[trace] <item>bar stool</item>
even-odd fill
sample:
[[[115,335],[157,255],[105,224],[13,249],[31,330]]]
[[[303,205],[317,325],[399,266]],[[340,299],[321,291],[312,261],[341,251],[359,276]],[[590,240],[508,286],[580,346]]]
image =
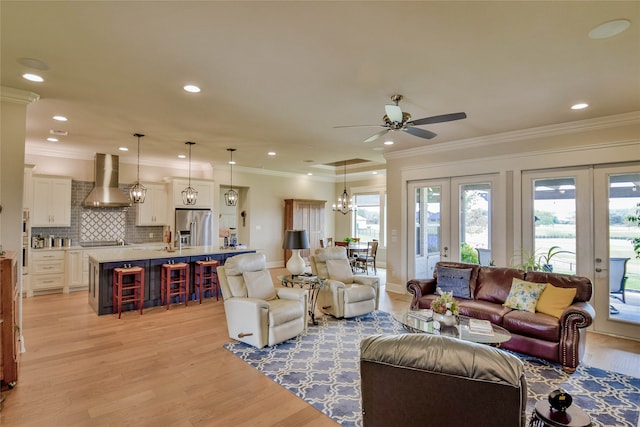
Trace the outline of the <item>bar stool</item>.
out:
[[[121,319],[122,304],[132,302],[138,305],[141,315],[143,314],[144,296],[144,268],[137,266],[130,267],[115,268],[113,272],[112,306],[113,313],[118,312],[118,318]],[[129,280],[125,282],[125,278],[129,278]]]
[[[210,296],[213,296],[213,292],[215,292],[216,300],[219,300],[219,286],[216,268],[220,263],[216,260],[199,260],[194,263],[196,264],[195,271],[194,290],[199,296],[200,304],[202,303],[203,297],[205,291],[210,291]]]
[[[161,305],[167,304],[167,310],[170,309],[172,296],[177,296],[179,301],[184,297],[185,306],[188,306],[189,280],[189,264],[182,262],[178,263],[167,263],[162,265],[161,282]]]

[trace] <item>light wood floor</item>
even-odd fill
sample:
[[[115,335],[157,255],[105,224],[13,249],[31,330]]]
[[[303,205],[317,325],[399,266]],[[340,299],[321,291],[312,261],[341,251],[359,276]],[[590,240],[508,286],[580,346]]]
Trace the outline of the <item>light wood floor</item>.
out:
[[[159,307],[145,310],[143,317],[133,312],[124,313],[121,321],[112,315],[97,316],[88,305],[86,292],[35,297],[24,300],[24,331],[26,351],[22,356],[18,385],[12,390],[2,392],[6,398],[0,417],[0,426],[227,426],[333,426],[337,424],[224,349],[222,345],[230,340],[227,333],[222,300],[208,299],[203,304],[175,305],[168,311]],[[640,343],[596,334],[589,334],[586,364],[640,377]],[[379,307],[387,312],[407,308],[409,296],[384,292]],[[274,269],[272,275],[283,274],[283,270]]]

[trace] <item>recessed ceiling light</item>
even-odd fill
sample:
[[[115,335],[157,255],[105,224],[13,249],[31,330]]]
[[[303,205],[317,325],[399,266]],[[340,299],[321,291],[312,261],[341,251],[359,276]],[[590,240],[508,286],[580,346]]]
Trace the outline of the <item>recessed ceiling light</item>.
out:
[[[237,164],[236,163],[235,161],[228,161],[228,164],[233,165]]]
[[[21,76],[25,79],[34,82],[44,82],[44,80],[41,76],[34,74],[30,73],[26,73]]]
[[[269,156],[275,156],[276,154],[276,152],[271,151],[267,153]]]
[[[201,90],[198,86],[188,84],[190,85],[186,85],[182,88],[186,91],[192,93],[197,93],[201,91]]]
[[[385,141],[384,144],[385,145],[393,145],[394,143],[394,141],[388,140],[389,141]]]
[[[122,151],[128,151],[128,148],[126,147],[119,147],[119,150]]]
[[[58,121],[62,121],[66,122],[68,120],[67,117],[59,115],[55,115],[57,116],[53,116],[53,119]]]
[[[307,173],[308,176],[312,176],[314,174],[310,172]]]
[[[609,21],[601,24],[594,28],[589,32],[589,37],[592,39],[603,39],[613,37],[621,33],[630,27],[631,23],[628,19],[617,19],[615,20]]]
[[[577,103],[571,106],[572,111],[573,110],[579,110],[584,109],[590,106],[586,103]]]
[[[47,141],[52,142],[56,142],[60,141],[58,139],[53,137],[49,137],[48,139],[47,137]]]
[[[378,172],[377,171],[373,171],[372,173],[373,175],[377,175]]]
[[[181,159],[185,159],[186,157],[187,156],[183,154],[179,154],[177,157]]]

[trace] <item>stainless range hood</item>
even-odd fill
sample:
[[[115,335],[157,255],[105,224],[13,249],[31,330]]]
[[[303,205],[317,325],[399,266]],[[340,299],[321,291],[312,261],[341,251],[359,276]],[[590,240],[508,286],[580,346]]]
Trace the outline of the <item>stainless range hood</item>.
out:
[[[95,163],[95,185],[82,204],[86,207],[127,207],[131,206],[131,202],[128,196],[123,193],[118,187],[119,171],[119,156],[97,153]]]

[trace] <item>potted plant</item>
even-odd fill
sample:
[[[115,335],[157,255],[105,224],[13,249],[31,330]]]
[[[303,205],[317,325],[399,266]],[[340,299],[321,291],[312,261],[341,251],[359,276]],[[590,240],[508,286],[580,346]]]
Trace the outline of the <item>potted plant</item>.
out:
[[[548,250],[546,254],[541,255],[538,259],[538,263],[541,268],[540,269],[544,271],[552,272],[554,267],[550,264],[553,257],[559,254],[565,253],[569,254],[573,252],[563,250],[558,246],[551,246]]]
[[[356,241],[351,237],[345,237],[343,240],[344,242],[351,243]]]
[[[534,253],[530,253],[523,249],[520,252],[520,258],[521,262],[519,264],[515,264],[514,265],[512,261],[512,267],[515,268],[521,269],[525,271],[538,271],[542,269],[541,265],[536,254]]]

